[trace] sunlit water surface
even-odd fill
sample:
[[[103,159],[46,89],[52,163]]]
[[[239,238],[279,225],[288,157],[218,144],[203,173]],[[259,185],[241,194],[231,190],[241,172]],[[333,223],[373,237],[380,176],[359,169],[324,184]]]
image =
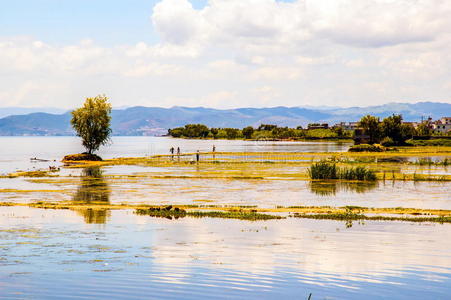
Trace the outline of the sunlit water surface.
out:
[[[344,222],[294,219],[254,222],[233,220],[184,218],[176,220],[159,219],[135,215],[132,210],[115,211],[82,209],[74,210],[45,210],[22,207],[0,207],[0,298],[23,299],[89,299],[93,298],[114,299],[209,299],[213,298],[270,299],[307,299],[311,292],[313,299],[449,299],[451,295],[451,224],[417,224],[398,222],[376,222],[354,223],[349,229]],[[374,183],[311,182],[297,179],[295,175],[305,171],[305,166],[282,167],[261,164],[258,169],[237,169],[238,175],[279,174],[277,178],[257,179],[203,178],[212,172],[211,167],[188,165],[184,167],[111,166],[100,170],[63,169],[56,178],[0,178],[0,201],[18,202],[47,201],[98,201],[106,203],[185,204],[273,207],[280,206],[338,206],[351,205],[375,207],[407,207],[441,209],[451,209],[450,182],[381,181]],[[348,143],[299,143],[185,140],[166,138],[132,137],[114,137],[112,146],[100,150],[104,158],[144,156],[155,154],[167,154],[170,147],[180,147],[182,152],[209,151],[214,142],[217,151],[276,152],[314,152],[347,151]],[[17,170],[31,170],[57,165],[64,154],[82,152],[78,139],[70,137],[0,137],[0,175]],[[447,168],[407,165],[392,172],[450,174]],[[34,163],[30,162],[32,156],[50,161]]]
[[[85,212],[10,207],[1,209],[0,274],[0,298],[41,299],[86,298],[119,299],[231,299],[306,299],[311,292],[313,299],[448,299],[451,294],[451,254],[450,225],[383,222],[368,222],[348,228],[342,222],[293,219],[255,222],[232,220],[187,218],[176,220],[159,219],[135,215],[130,211],[113,211],[107,215],[106,224],[89,224]]]
[[[268,152],[341,152],[346,151],[352,143],[346,142],[285,142],[263,141],[221,140],[198,140],[178,139],[167,137],[113,137],[110,145],[101,147],[99,153],[103,158],[126,157],[140,157],[161,154],[168,154],[171,147],[180,147],[182,153],[191,153],[197,151],[211,151],[214,144],[217,151],[224,152]],[[65,155],[73,153],[80,153],[84,151],[79,138],[75,137],[0,137],[0,173],[8,173],[17,170],[27,170],[31,168],[46,168],[50,165],[59,165],[61,160]],[[30,162],[30,158],[36,158],[51,160],[48,162]]]

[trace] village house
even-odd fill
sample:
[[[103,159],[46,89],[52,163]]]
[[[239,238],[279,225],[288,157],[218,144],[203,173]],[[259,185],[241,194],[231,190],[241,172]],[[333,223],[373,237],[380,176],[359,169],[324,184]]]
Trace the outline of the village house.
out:
[[[435,133],[439,133],[444,134],[451,132],[451,117],[442,117],[442,118],[436,121],[431,123],[433,132]]]
[[[319,129],[327,129],[329,128],[328,123],[321,123],[323,124],[315,123],[310,123],[312,124],[308,124],[308,130]]]
[[[360,122],[341,122],[339,123],[334,125],[333,127],[336,128],[342,128],[344,130],[348,130],[352,131],[358,128],[358,123]]]

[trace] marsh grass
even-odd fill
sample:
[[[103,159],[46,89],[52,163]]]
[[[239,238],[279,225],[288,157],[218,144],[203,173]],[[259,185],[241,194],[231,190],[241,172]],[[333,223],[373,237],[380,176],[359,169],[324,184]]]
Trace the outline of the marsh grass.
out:
[[[336,166],[336,164],[325,161],[321,161],[313,164],[308,170],[308,174],[311,179],[320,179],[318,180],[331,179],[356,180],[361,181],[375,181],[376,177],[375,172],[363,166],[351,167],[348,168],[344,167],[340,168]]]
[[[358,167],[345,168],[341,168],[339,174],[340,179],[350,180],[369,181],[374,181],[376,180],[376,176],[374,172],[375,171],[370,170],[365,167],[361,166],[356,166]]]
[[[338,179],[338,168],[337,168],[335,163],[331,163],[326,161],[319,161],[321,162],[314,163],[308,170],[308,174],[311,179]]]
[[[274,215],[259,213],[251,211],[208,211],[206,212],[202,211],[195,211],[191,212],[188,212],[187,215],[192,217],[199,218],[207,217],[212,218],[236,219],[254,221],[261,220],[282,219],[286,218],[282,216]]]
[[[26,177],[30,177],[34,178],[39,177],[57,177],[60,175],[53,174],[52,175],[53,171],[47,170],[38,170],[34,171],[20,171],[11,173],[7,175],[1,176],[0,177],[1,178],[9,178]]]
[[[446,157],[442,160],[438,160],[434,161],[429,157],[425,157],[427,158],[419,158],[412,164],[423,166],[427,165],[428,166],[433,166],[431,165],[438,166],[446,166],[450,165],[451,161]]]
[[[295,213],[291,215],[291,217],[312,219],[327,220],[352,221],[364,220],[377,221],[399,221],[416,222],[420,223],[424,222],[445,223],[451,223],[451,216],[433,216],[425,217],[393,216],[382,216],[384,215],[371,216],[365,215],[358,212],[348,212],[329,213],[321,214],[311,214]]]

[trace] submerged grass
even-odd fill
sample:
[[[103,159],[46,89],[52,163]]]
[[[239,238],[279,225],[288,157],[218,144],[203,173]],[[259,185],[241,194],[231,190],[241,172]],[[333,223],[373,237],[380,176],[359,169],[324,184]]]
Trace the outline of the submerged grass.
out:
[[[382,215],[374,216],[368,216],[363,214],[357,213],[350,213],[347,212],[343,213],[316,214],[304,214],[294,213],[291,217],[312,219],[329,220],[352,221],[364,220],[379,221],[396,221],[419,222],[424,222],[447,223],[451,223],[451,216],[441,216],[419,217],[414,217],[404,216],[400,217],[396,216],[380,216]]]
[[[204,218],[206,217],[213,218],[234,219],[256,221],[259,220],[284,219],[285,217],[267,214],[259,213],[255,211],[236,210],[226,211],[188,211],[181,209],[177,207],[168,206],[163,208],[159,207],[153,207],[146,209],[136,209],[135,213],[139,215],[147,215],[153,217],[161,217],[170,219],[174,218],[176,219],[185,217]]]
[[[0,176],[0,178],[8,178],[27,177],[56,177],[60,176],[56,174],[51,174],[55,171],[51,171],[37,170],[35,171],[19,171],[11,173],[7,175],[4,175]]]
[[[187,215],[193,217],[200,218],[207,217],[212,218],[235,219],[255,221],[260,220],[282,219],[286,218],[282,216],[274,215],[259,213],[252,211],[210,211],[206,212],[200,211],[194,211],[192,212],[188,212]]]

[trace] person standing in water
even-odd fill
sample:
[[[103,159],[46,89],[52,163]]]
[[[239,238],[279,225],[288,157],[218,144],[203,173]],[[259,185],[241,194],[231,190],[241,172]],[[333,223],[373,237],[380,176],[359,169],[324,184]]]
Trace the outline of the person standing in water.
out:
[[[171,159],[175,158],[174,157],[174,147],[171,147],[170,150],[171,155]]]
[[[180,147],[177,147],[177,155],[180,155]]]
[[[216,149],[215,145],[213,145],[212,150],[213,154],[216,150]]]
[[[200,154],[199,150],[197,150],[196,155],[196,162],[198,163],[200,159]]]

